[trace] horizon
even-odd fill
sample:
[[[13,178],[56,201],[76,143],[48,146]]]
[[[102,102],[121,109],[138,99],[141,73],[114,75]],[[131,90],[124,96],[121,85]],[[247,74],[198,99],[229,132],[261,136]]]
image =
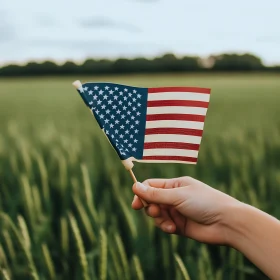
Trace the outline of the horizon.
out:
[[[172,53],[177,56],[197,56],[205,58],[211,55],[226,53],[249,53],[260,57],[265,66],[280,65],[280,35],[277,29],[280,24],[280,20],[277,14],[280,8],[280,3],[275,0],[269,0],[264,3],[257,3],[249,0],[245,4],[242,0],[238,0],[233,3],[225,3],[221,0],[214,0],[210,3],[202,0],[189,3],[184,0],[176,0],[172,1],[164,0],[121,0],[117,1],[109,0],[98,1],[82,0],[77,3],[70,3],[66,0],[56,1],[50,0],[46,3],[39,3],[34,0],[27,0],[23,3],[17,0],[17,5],[6,0],[0,9],[2,20],[0,24],[0,65],[15,64],[25,64],[31,61],[53,61],[59,64],[68,61],[79,63],[89,58],[114,60],[120,58],[134,58],[139,57],[152,58],[168,53]]]
[[[69,60],[71,59],[62,60],[44,59],[28,60],[20,62],[8,62],[1,64],[0,62],[0,67],[3,67],[11,65],[24,66],[25,66],[29,63],[38,63],[38,64],[46,62],[52,62],[61,67],[64,63],[68,62],[72,62],[78,65],[82,66],[83,63],[87,60],[92,60],[99,61],[104,59],[109,60],[114,62],[115,61],[119,59],[127,59],[131,60],[135,59],[142,58],[149,60],[153,60],[153,59],[161,57],[165,55],[170,54],[174,55],[176,58],[191,57],[196,57],[186,54],[178,55],[175,53],[160,53],[160,54],[152,56],[142,56],[118,57],[87,57],[83,59],[79,60]],[[247,54],[255,56],[261,59],[262,63],[266,67],[280,66],[280,62],[279,64],[269,65],[265,65],[262,58],[253,53],[218,53],[214,54],[210,54],[208,57],[204,57],[196,56],[203,60],[207,60],[210,56],[216,56],[225,54],[234,55],[243,55]]]

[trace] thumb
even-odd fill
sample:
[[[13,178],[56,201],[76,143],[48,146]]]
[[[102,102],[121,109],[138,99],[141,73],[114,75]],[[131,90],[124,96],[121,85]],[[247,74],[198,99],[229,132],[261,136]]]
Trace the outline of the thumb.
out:
[[[133,192],[138,196],[144,200],[150,203],[160,204],[175,205],[179,204],[181,200],[182,196],[180,195],[181,191],[180,188],[165,189],[161,188],[156,188],[137,182],[137,183],[133,185]]]

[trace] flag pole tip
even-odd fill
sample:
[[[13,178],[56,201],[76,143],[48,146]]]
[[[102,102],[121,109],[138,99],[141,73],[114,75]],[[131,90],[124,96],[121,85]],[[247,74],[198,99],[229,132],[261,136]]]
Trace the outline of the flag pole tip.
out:
[[[80,89],[78,88],[82,87],[82,85],[80,81],[78,80],[74,81],[72,84],[76,89]]]
[[[132,169],[134,165],[132,161],[132,158],[129,158],[125,160],[122,160],[122,162],[126,170],[131,170]]]

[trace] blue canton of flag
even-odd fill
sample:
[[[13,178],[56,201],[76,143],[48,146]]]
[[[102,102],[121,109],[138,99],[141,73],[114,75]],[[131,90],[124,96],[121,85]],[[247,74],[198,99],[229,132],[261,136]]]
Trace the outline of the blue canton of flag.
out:
[[[111,143],[122,160],[132,157],[136,159],[141,159],[143,155],[143,150],[145,130],[146,105],[147,101],[147,89],[108,83],[86,83],[78,90],[85,103],[90,109],[94,115],[99,125],[104,131]]]

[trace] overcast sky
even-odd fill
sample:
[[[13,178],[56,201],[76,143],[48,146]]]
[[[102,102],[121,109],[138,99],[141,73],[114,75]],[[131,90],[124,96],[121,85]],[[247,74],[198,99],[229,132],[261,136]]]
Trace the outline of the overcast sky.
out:
[[[45,1],[31,0],[1,0],[0,11],[0,63],[15,62],[24,62],[28,60],[39,60],[52,59],[60,61],[69,60],[80,61],[88,57],[103,57],[107,58],[157,55],[168,52],[174,52],[178,54],[206,56],[222,52],[251,52],[261,57],[266,64],[280,64],[280,0],[236,0],[232,1],[218,0],[96,0],[49,0]]]

